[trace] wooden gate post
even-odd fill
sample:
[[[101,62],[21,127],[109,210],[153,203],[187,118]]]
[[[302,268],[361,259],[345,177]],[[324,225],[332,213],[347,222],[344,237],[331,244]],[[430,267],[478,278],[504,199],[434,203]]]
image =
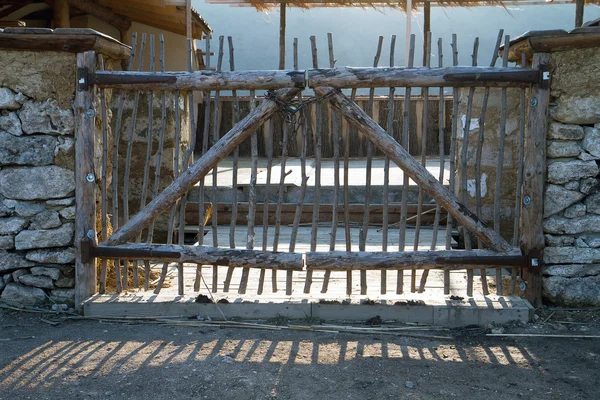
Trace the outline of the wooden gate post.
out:
[[[525,285],[525,298],[535,307],[540,307],[542,298],[542,254],[545,244],[543,229],[543,198],[546,175],[546,148],[547,116],[549,101],[549,74],[545,73],[542,82],[531,85],[526,139],[525,137],[524,178],[522,186],[522,209],[520,225],[521,238],[520,245],[523,253],[537,259],[533,266],[523,269],[522,278]],[[547,70],[550,54],[544,53],[533,55],[533,68]]]
[[[94,87],[88,83],[88,73],[96,70],[96,55],[94,51],[88,51],[77,55],[77,81],[75,101],[75,182],[76,210],[75,227],[76,267],[75,304],[76,308],[80,308],[84,300],[96,293],[96,270],[94,259],[82,261],[81,248],[82,239],[87,238],[96,244],[96,182],[94,170],[94,151],[95,141],[94,136],[95,132]]]

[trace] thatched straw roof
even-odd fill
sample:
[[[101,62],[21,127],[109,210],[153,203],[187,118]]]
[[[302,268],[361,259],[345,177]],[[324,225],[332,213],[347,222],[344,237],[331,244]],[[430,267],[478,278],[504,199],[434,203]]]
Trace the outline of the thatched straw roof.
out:
[[[213,4],[228,4],[232,6],[250,6],[254,7],[259,11],[269,10],[284,2],[289,7],[309,8],[318,7],[339,7],[382,8],[391,8],[406,11],[407,0],[206,0],[206,3]],[[551,1],[545,0],[414,0],[412,3],[412,9],[422,8],[425,3],[429,3],[433,6],[454,7],[500,6],[504,7],[511,4],[528,5],[559,4],[573,4],[576,0],[555,0]],[[593,4],[598,4],[600,0],[585,0],[586,3]]]

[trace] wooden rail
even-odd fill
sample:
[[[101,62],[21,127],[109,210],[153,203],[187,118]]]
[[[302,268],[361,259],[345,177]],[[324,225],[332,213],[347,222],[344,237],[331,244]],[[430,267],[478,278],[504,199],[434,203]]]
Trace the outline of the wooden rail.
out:
[[[408,68],[393,67],[383,68],[374,67],[364,68],[345,67],[339,68],[296,70],[225,71],[219,72],[206,71],[154,73],[148,72],[96,71],[90,81],[101,87],[143,90],[273,90],[285,88],[314,88],[322,86],[337,88],[415,87],[504,87],[525,86],[540,82],[540,74],[537,70],[525,68],[505,67],[500,68],[484,67]]]

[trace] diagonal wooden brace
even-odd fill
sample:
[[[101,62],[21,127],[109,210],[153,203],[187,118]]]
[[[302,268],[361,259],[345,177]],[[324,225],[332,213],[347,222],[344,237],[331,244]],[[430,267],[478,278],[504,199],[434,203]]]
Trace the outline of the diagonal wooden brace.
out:
[[[126,242],[147,226],[163,212],[171,206],[205,176],[213,168],[272,116],[280,107],[274,100],[265,99],[262,104],[237,124],[215,144],[198,160],[161,193],[111,236],[102,243],[106,245],[118,245]],[[293,99],[302,89],[281,89],[275,93],[281,101],[286,102]]]
[[[353,125],[370,140],[388,157],[395,163],[416,183],[441,206],[445,208],[457,221],[489,247],[497,251],[507,251],[513,249],[510,244],[481,221],[457,199],[455,195],[446,188],[418,162],[393,138],[358,106],[339,91],[339,90],[327,87],[318,87],[314,89],[316,96],[326,96],[335,108],[340,109],[349,123]]]

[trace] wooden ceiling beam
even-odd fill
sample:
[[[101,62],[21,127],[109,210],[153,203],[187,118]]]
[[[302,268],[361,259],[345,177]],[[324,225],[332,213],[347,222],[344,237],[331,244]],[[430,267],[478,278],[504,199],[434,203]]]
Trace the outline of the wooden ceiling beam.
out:
[[[29,2],[25,2],[24,4],[15,4],[1,10],[0,11],[0,18],[4,18],[17,11],[23,7],[29,4]]]
[[[114,26],[122,32],[127,31],[131,25],[131,21],[124,16],[113,12],[111,9],[95,3],[89,0],[67,0],[70,6],[76,8],[100,19]]]

